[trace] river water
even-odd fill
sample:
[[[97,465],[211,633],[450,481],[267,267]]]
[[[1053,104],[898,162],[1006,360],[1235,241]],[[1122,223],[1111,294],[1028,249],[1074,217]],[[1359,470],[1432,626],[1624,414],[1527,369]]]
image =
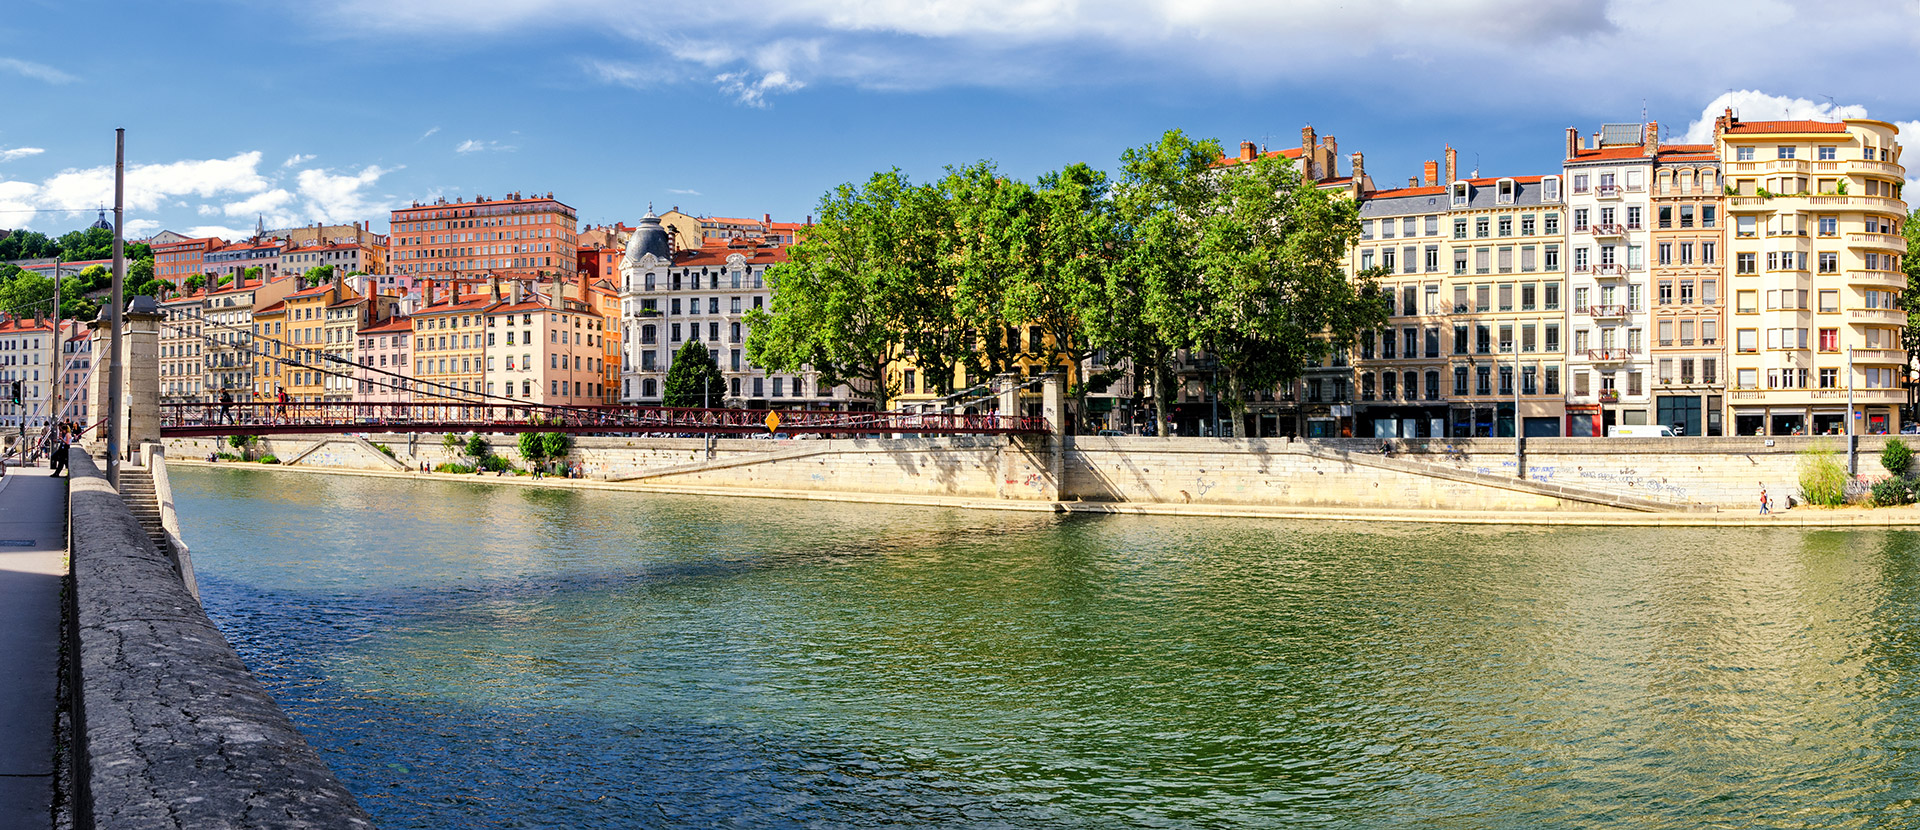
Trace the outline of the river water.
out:
[[[222,468],[176,470],[174,489],[209,614],[383,828],[684,827],[1920,827],[1920,534],[1885,530],[1510,528],[1040,514],[555,490]]]

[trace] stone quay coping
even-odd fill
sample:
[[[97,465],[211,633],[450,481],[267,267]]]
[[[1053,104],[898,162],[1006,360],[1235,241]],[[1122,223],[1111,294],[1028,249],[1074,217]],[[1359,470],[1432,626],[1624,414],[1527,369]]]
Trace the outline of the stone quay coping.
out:
[[[370,830],[371,819],[250,672],[183,583],[171,562],[157,550],[93,459],[75,451],[71,458],[71,553],[78,649],[73,668],[76,693],[77,816],[92,818],[76,825],[121,830],[223,830],[243,828],[284,828],[288,830]]]

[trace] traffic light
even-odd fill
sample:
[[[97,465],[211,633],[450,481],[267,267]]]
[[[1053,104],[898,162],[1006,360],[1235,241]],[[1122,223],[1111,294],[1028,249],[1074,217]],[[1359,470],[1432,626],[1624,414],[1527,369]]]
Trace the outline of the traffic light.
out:
[[[17,405],[23,403],[23,383],[19,380],[14,380],[11,384],[10,394],[12,403]]]

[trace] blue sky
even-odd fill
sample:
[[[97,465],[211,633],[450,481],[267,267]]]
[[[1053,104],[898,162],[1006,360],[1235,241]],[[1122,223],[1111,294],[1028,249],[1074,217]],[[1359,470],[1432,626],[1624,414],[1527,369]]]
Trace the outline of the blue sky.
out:
[[[1526,0],[1112,0],[790,0],[777,4],[610,0],[179,0],[162,4],[76,0],[13,0],[0,18],[0,176],[0,226],[59,232],[91,222],[93,205],[111,201],[112,128],[128,128],[130,233],[166,229],[236,235],[263,214],[269,226],[363,219],[384,231],[388,209],[417,200],[553,191],[587,222],[633,221],[647,209],[800,220],[832,186],[896,165],[918,180],[936,177],[945,165],[988,159],[1021,178],[1080,161],[1113,171],[1120,153],[1175,127],[1234,146],[1243,139],[1297,147],[1302,124],[1338,137],[1342,155],[1361,151],[1380,185],[1405,180],[1449,143],[1487,175],[1542,173],[1558,166],[1564,127],[1637,120],[1643,109],[1678,141],[1707,113],[1733,103],[1745,119],[1863,115],[1899,122],[1920,118],[1920,8],[1910,1],[1857,4]]]

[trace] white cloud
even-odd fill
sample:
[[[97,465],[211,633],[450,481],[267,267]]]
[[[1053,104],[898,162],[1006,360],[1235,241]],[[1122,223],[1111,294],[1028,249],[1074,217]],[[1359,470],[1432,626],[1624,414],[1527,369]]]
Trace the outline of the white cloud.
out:
[[[752,80],[750,74],[744,72],[724,73],[716,77],[715,81],[724,92],[743,104],[759,108],[766,108],[765,94],[789,92],[803,88],[804,84],[791,78],[786,72],[777,70],[765,74],[757,80]]]
[[[1816,102],[1807,99],[1768,94],[1758,90],[1739,90],[1724,93],[1706,105],[1699,118],[1689,125],[1685,137],[1686,143],[1703,144],[1712,142],[1714,121],[1731,106],[1736,117],[1744,121],[1779,120],[1807,120],[1835,122],[1845,118],[1869,118],[1865,106],[1838,104],[1830,100]]]
[[[324,170],[311,169],[300,171],[297,178],[299,196],[304,200],[305,213],[311,220],[327,223],[345,223],[353,221],[371,221],[389,212],[394,201],[368,192],[369,188],[392,169],[369,165],[356,173],[336,175]]]
[[[317,158],[317,156],[310,154],[304,154],[296,153],[284,161],[281,166],[290,168],[295,166]]]
[[[138,238],[146,238],[163,227],[162,223],[156,220],[148,219],[129,219],[126,223],[125,233],[129,239]]]
[[[221,212],[230,217],[245,217],[264,215],[269,225],[282,226],[294,224],[289,214],[283,213],[283,209],[293,201],[293,193],[281,188],[276,188],[255,195],[246,199],[225,204],[221,207]]]
[[[53,84],[65,84],[78,80],[75,76],[46,65],[13,58],[0,58],[0,69],[34,79]]]
[[[41,154],[45,152],[43,148],[29,147],[20,147],[18,148],[0,148],[0,162],[6,162],[30,156]]]
[[[689,189],[679,189],[669,188],[666,192],[679,195],[688,195],[699,196],[703,195],[700,191]]]
[[[220,225],[198,225],[180,231],[183,235],[196,238],[201,237],[217,237],[229,240],[236,240],[250,238],[254,232],[253,227],[239,228]]]
[[[511,152],[517,150],[516,146],[502,144],[496,141],[488,140],[480,140],[468,139],[455,146],[454,151],[460,154],[467,154],[479,152]]]
[[[438,126],[434,126],[423,133],[415,142],[423,141],[427,138],[437,133],[442,129]]]

